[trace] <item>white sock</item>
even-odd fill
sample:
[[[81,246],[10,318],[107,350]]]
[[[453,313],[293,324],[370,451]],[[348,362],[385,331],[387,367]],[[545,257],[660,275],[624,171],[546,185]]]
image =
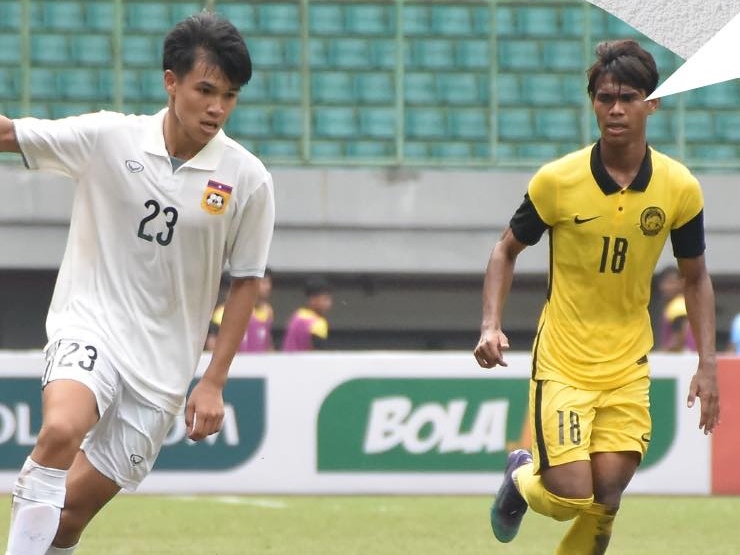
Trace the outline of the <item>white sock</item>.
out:
[[[47,551],[56,535],[66,492],[65,486],[67,471],[40,466],[29,458],[27,458],[15,483],[13,494],[11,521],[6,555],[46,555]]]
[[[62,548],[51,546],[47,551],[45,555],[72,555],[78,546],[76,545],[66,548]]]

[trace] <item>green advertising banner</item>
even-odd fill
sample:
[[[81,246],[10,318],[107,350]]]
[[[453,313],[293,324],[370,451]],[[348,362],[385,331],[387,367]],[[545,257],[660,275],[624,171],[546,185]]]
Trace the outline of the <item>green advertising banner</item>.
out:
[[[508,449],[527,443],[527,411],[529,379],[495,379],[369,378],[350,380],[340,385],[329,394],[320,408],[317,432],[317,467],[319,471],[366,472],[404,471],[477,472],[503,471]],[[655,379],[652,384],[651,397],[653,424],[652,444],[641,468],[645,469],[660,460],[667,453],[676,432],[676,379]]]

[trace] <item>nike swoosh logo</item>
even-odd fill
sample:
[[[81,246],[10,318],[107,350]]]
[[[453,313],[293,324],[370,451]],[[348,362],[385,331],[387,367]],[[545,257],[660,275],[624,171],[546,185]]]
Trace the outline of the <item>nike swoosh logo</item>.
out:
[[[596,216],[588,218],[581,219],[577,214],[574,218],[574,223],[577,224],[582,224],[596,219],[600,217],[601,216]]]

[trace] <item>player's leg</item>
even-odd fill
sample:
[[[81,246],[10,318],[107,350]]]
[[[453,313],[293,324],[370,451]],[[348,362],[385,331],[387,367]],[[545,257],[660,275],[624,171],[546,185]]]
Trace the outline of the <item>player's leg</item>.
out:
[[[13,489],[13,501],[7,551],[7,555],[44,555],[56,533],[65,497],[67,472],[85,435],[98,419],[96,398],[87,386],[73,380],[61,379],[47,384],[43,391],[43,401],[42,424],[35,447],[25,462]]]
[[[606,551],[611,537],[612,527],[620,505],[622,495],[632,478],[647,449],[651,426],[648,401],[649,380],[645,378],[604,395],[605,404],[597,409],[592,435],[592,470],[594,489],[594,503],[577,517],[558,549],[556,555],[590,554],[601,555]]]
[[[589,450],[590,432],[593,419],[593,393],[554,382],[533,382],[530,387],[530,411],[535,439],[533,443],[534,459],[511,453],[503,481],[491,513],[491,522],[494,533],[499,540],[505,542],[510,541],[516,534],[527,506],[539,513],[561,521],[572,519],[583,509],[592,503],[593,495]]]

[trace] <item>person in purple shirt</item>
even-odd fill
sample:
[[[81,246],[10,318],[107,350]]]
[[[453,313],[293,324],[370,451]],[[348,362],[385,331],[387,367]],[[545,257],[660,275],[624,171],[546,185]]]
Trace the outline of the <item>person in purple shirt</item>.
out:
[[[272,274],[269,268],[266,268],[264,276],[258,282],[258,297],[248,324],[247,330],[238,349],[239,352],[245,352],[260,353],[273,351],[274,347],[272,335],[272,327],[274,319],[274,313],[270,301],[272,290]]]
[[[305,286],[306,304],[295,311],[288,322],[282,346],[282,350],[286,352],[295,352],[316,350],[325,348],[328,337],[328,323],[325,316],[330,310],[333,302],[330,285],[323,277],[313,277],[308,279]]]

